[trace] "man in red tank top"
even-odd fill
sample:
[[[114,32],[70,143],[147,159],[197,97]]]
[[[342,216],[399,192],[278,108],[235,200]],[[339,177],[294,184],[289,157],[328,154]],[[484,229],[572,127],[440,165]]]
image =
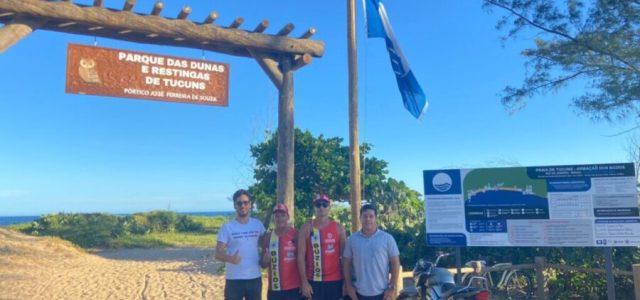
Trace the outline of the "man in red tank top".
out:
[[[343,286],[341,266],[341,256],[346,238],[345,230],[340,224],[329,218],[331,201],[327,195],[320,195],[313,201],[315,212],[315,218],[301,226],[298,235],[298,266],[300,278],[300,289],[303,296],[309,299],[318,300],[337,300],[343,296]]]
[[[264,268],[269,268],[269,285],[267,297],[268,300],[292,300],[301,299],[299,288],[300,286],[300,279],[298,274],[297,259],[297,230],[290,225],[289,220],[288,208],[282,203],[278,203],[273,209],[273,215],[275,226],[274,230],[265,234],[262,241],[263,249],[266,249],[261,259],[261,266]]]

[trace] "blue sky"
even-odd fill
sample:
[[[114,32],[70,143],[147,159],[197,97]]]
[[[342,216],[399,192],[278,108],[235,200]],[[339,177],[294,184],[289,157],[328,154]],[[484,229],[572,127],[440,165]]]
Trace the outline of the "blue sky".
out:
[[[228,108],[94,96],[64,94],[67,43],[94,44],[94,38],[38,30],[0,55],[1,80],[0,107],[0,215],[31,215],[61,211],[125,213],[168,208],[178,211],[212,211],[233,209],[228,199],[234,190],[252,185],[252,164],[248,146],[263,141],[265,132],[277,126],[277,91],[254,60],[204,52],[205,59],[230,64],[230,104]],[[575,113],[568,101],[581,90],[576,86],[530,100],[526,109],[510,116],[500,104],[498,94],[506,84],[519,85],[525,73],[524,60],[519,55],[521,48],[532,44],[533,34],[502,46],[495,25],[499,12],[490,14],[480,8],[480,1],[409,1],[389,0],[384,2],[399,43],[431,104],[423,120],[418,122],[404,109],[382,39],[365,39],[361,5],[359,0],[357,21],[360,77],[360,141],[374,144],[372,155],[387,161],[391,177],[405,181],[410,187],[422,192],[422,170],[427,169],[598,163],[627,161],[624,136],[607,137],[633,126],[628,123],[595,123]],[[213,9],[220,14],[216,24],[229,25],[237,15],[245,18],[243,29],[251,30],[264,18],[272,23],[266,33],[274,33],[290,21],[297,26],[291,36],[299,36],[311,25],[319,30],[314,39],[325,41],[326,54],[295,73],[295,125],[318,135],[348,137],[346,41],[346,6],[343,1],[317,2],[287,0],[273,1],[226,0],[220,1],[172,0],[165,3],[164,16],[175,17],[182,6],[191,5],[193,9],[190,19],[200,21]],[[200,50],[137,44],[97,38],[97,46],[200,59],[204,58]],[[154,1],[141,0],[133,10],[148,13]],[[123,1],[106,0],[105,6],[120,8]],[[87,5],[93,1],[76,1]]]

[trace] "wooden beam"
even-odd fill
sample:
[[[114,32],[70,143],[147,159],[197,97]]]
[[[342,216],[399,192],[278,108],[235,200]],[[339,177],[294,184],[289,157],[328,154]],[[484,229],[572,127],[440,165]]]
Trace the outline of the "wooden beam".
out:
[[[267,75],[278,90],[282,86],[283,80],[283,75],[278,66],[278,63],[273,59],[263,54],[257,53],[253,51],[249,50],[252,56]]]
[[[147,16],[120,11],[115,11],[101,7],[83,7],[67,2],[50,2],[38,0],[0,0],[0,12],[14,12],[30,18],[48,20],[39,29],[110,38],[132,42],[165,45],[174,45],[223,53],[238,56],[252,57],[246,49],[251,49],[257,52],[267,54],[273,57],[280,54],[302,55],[306,53],[316,57],[321,57],[324,53],[324,43],[320,41],[292,38],[212,26],[204,26],[185,20],[172,20],[159,17]],[[59,28],[56,24],[73,22],[84,25]],[[104,29],[90,32],[86,28],[101,25]],[[153,40],[145,37],[150,34],[158,35]],[[174,39],[180,37],[186,40],[178,43]],[[128,32],[120,35],[119,32]],[[202,47],[206,43],[207,47]]]
[[[11,22],[0,28],[0,53],[2,53],[22,39],[27,36],[37,28],[45,22],[41,20],[34,20],[19,16],[14,18]]]
[[[312,59],[312,56],[308,54],[304,54],[304,55],[296,57],[296,58],[293,64],[292,69],[294,71],[298,70],[298,69],[311,63]]]
[[[184,6],[181,10],[178,16],[177,15],[177,19],[181,19],[182,20],[186,19],[191,12],[192,10],[190,6]]]
[[[292,23],[288,23],[276,34],[279,36],[286,36],[294,29],[294,25]]]
[[[164,6],[163,2],[159,1],[157,1],[154,5],[152,11],[151,10],[151,15],[158,16],[161,12],[164,7]]]
[[[203,23],[206,24],[212,24],[218,17],[218,13],[214,11],[215,12],[211,12],[206,18]]]
[[[304,34],[300,36],[300,39],[306,39],[310,37],[316,33],[316,29],[313,27],[312,27],[308,29]]]
[[[244,18],[242,17],[237,17],[229,26],[229,28],[237,28],[244,22]]]
[[[295,146],[294,122],[293,71],[291,70],[292,62],[290,56],[284,56],[280,61],[280,66],[283,76],[283,82],[279,90],[278,119],[278,136],[277,159],[277,202],[285,204],[288,208],[291,221],[295,219],[295,208],[293,199],[294,193],[294,156]]]
[[[136,2],[136,0],[126,0],[126,1],[123,7],[123,11],[131,11],[133,8]]]
[[[259,33],[265,32],[264,31],[269,26],[269,22],[268,20],[264,20],[260,22],[253,31]]]

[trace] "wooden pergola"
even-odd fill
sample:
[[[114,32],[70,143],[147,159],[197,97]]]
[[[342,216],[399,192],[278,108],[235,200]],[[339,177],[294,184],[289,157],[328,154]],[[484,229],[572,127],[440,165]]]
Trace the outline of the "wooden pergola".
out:
[[[308,39],[316,32],[313,27],[297,38],[288,37],[294,28],[294,24],[288,24],[274,34],[263,33],[270,24],[266,19],[259,23],[253,30],[245,30],[240,28],[244,21],[242,17],[237,18],[227,26],[215,25],[218,13],[212,12],[201,22],[195,22],[188,19],[191,8],[185,5],[174,19],[160,16],[164,6],[161,1],[156,2],[148,14],[134,12],[135,0],[125,0],[122,9],[104,8],[102,0],[95,0],[91,6],[75,4],[71,1],[17,0],[0,0],[0,23],[6,24],[0,29],[0,54],[36,29],[123,40],[138,43],[164,45],[198,49],[255,59],[279,91],[278,120],[277,187],[277,200],[288,206],[292,219],[294,215],[294,161],[293,72],[311,62],[312,57],[322,57],[325,43]]]

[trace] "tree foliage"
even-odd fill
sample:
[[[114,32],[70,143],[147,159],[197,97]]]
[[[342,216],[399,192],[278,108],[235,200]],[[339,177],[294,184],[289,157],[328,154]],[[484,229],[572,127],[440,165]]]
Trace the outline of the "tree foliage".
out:
[[[313,215],[312,200],[317,193],[325,193],[336,202],[344,205],[334,205],[332,215],[348,229],[350,222],[350,208],[345,206],[349,202],[351,189],[349,175],[349,146],[343,145],[343,139],[336,137],[327,138],[322,135],[315,137],[309,132],[295,129],[294,199],[296,224],[298,226]],[[380,226],[393,233],[400,247],[412,249],[425,245],[424,232],[424,212],[419,193],[406,186],[404,182],[388,177],[387,162],[372,156],[365,157],[373,147],[365,143],[361,147],[361,154],[364,195],[364,200],[377,206]],[[249,188],[254,197],[259,216],[265,220],[269,220],[270,210],[276,202],[277,152],[277,133],[268,135],[264,142],[251,146],[251,154],[255,161],[254,176],[256,183]],[[413,263],[417,251],[407,251],[403,254],[412,256],[405,261],[409,264]]]
[[[345,201],[350,193],[349,180],[349,169],[348,148],[340,146],[342,139],[338,138],[313,137],[309,131],[303,132],[296,128],[295,133],[295,154],[294,176],[296,220],[297,224],[302,223],[304,216],[309,217],[313,213],[312,200],[315,195],[321,193],[329,194],[333,200]],[[277,160],[277,134],[270,134],[264,142],[251,146],[251,154],[255,161],[254,176],[256,183],[249,188],[256,201],[258,211],[265,217],[276,202]],[[365,147],[363,153],[369,149]]]
[[[298,212],[308,218],[313,214],[312,200],[315,195],[322,193],[329,195],[335,202],[349,203],[351,189],[349,177],[349,147],[342,144],[344,139],[337,137],[327,138],[322,135],[315,137],[308,131],[303,131],[295,129],[295,163],[294,167],[295,207]],[[421,194],[410,189],[402,182],[388,177],[387,162],[374,157],[368,157],[364,161],[364,156],[368,154],[372,146],[368,144],[361,144],[361,151],[362,170],[363,177],[364,197],[367,201],[380,206],[385,211],[396,215],[403,203],[399,200],[410,199],[418,199]],[[256,182],[250,189],[256,201],[259,212],[267,211],[276,203],[277,155],[277,132],[269,135],[264,142],[251,146],[251,155],[255,159],[254,178]]]
[[[535,47],[523,50],[521,54],[528,59],[526,65],[533,70],[528,72],[521,87],[508,86],[503,90],[502,101],[505,106],[512,111],[522,108],[525,104],[525,99],[539,94],[556,90],[577,79],[584,79],[587,86],[583,94],[573,97],[573,103],[578,110],[596,120],[612,120],[640,116],[640,108],[637,103],[640,98],[640,0],[599,0],[591,1],[569,0],[562,1],[552,0],[484,0],[483,7],[489,10],[496,8],[506,12],[497,24],[497,29],[506,29],[505,39],[517,37],[521,33],[535,33]]]

